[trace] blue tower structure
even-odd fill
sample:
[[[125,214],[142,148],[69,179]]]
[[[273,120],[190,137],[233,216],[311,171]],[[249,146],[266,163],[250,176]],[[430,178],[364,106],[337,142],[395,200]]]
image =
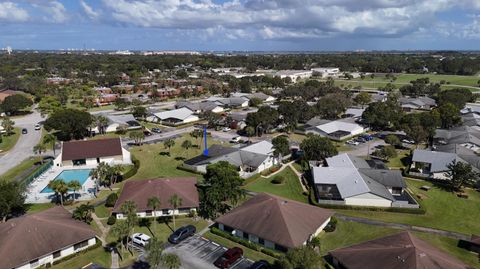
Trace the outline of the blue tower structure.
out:
[[[204,156],[208,156],[209,150],[208,152],[207,136],[207,127],[205,124],[204,129],[203,135],[204,137],[204,149],[203,154]]]

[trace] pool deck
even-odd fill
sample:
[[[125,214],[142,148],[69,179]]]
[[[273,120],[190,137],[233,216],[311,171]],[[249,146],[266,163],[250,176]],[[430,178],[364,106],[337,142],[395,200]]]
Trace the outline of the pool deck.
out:
[[[55,193],[42,193],[41,191],[47,186],[49,182],[53,180],[65,170],[77,170],[92,169],[97,166],[81,166],[57,167],[53,166],[48,170],[46,171],[32,182],[27,188],[27,194],[26,203],[47,203],[52,201],[55,197]],[[77,194],[76,200],[89,200],[94,198],[94,194],[87,191],[95,187],[95,182],[89,177],[82,186],[80,190],[76,192]],[[73,191],[69,191],[68,194],[73,194]]]

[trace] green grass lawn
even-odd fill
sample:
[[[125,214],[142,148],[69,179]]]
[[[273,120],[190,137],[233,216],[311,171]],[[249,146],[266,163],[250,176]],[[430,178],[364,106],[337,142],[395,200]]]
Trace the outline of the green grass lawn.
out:
[[[108,218],[110,216],[111,212],[111,208],[104,207],[106,206],[104,205],[100,205],[95,207],[95,214],[100,218]]]
[[[77,256],[68,260],[61,262],[49,268],[56,269],[74,269],[81,268],[86,265],[93,262],[94,263],[105,267],[110,269],[111,261],[111,254],[103,249],[104,248],[100,246],[92,250],[82,253],[77,254]]]
[[[21,162],[20,164],[13,168],[2,174],[0,174],[0,178],[8,180],[11,180],[20,175],[26,170],[31,168],[35,163],[40,161],[40,157],[31,157]]]
[[[131,178],[134,179],[147,179],[163,177],[193,177],[202,178],[201,175],[177,169],[177,166],[183,163],[184,159],[192,158],[202,153],[203,149],[194,147],[186,150],[180,146],[186,140],[190,140],[194,144],[201,143],[201,139],[196,140],[187,135],[175,139],[175,145],[170,150],[170,156],[166,155],[169,149],[165,149],[163,143],[152,144],[132,147],[130,151],[140,162],[140,167],[136,175]],[[220,142],[209,138],[209,145],[221,143]],[[228,142],[223,145],[229,146]]]
[[[270,262],[271,263],[273,263],[275,259],[272,257],[263,253],[251,249],[220,236],[214,234],[209,231],[210,232],[204,233],[204,237],[219,244],[228,248],[236,247],[240,247],[243,251],[244,256],[254,261],[262,260],[266,260]]]
[[[290,199],[295,200],[306,203],[308,203],[308,197],[302,194],[303,191],[299,180],[297,176],[290,167],[284,168],[284,170],[277,174],[268,178],[259,177],[245,186],[245,189],[255,192],[264,192],[269,193]],[[270,181],[277,176],[284,177],[284,183],[280,184],[274,184]]]
[[[21,132],[20,128],[14,128],[14,130],[12,134],[8,135],[2,134],[2,141],[0,144],[0,154],[1,154],[8,151],[14,147],[18,140],[20,136]]]
[[[337,212],[348,215],[362,217],[389,222],[394,222],[433,228],[458,232],[466,234],[480,234],[480,193],[472,190],[466,190],[469,196],[468,199],[459,198],[453,193],[444,190],[434,186],[429,182],[406,179],[408,187],[414,194],[423,196],[421,200],[415,197],[427,211],[425,215],[408,214],[400,213],[372,211],[340,210],[336,210]],[[427,192],[419,189],[424,185],[433,187]]]
[[[30,214],[40,212],[53,207],[56,205],[53,203],[42,203],[40,204],[27,204],[27,214]]]
[[[398,169],[407,168],[405,167],[409,164],[410,160],[409,158],[410,150],[397,150],[397,157],[393,158],[392,158],[388,161],[387,166],[392,169]]]
[[[328,233],[323,232],[320,236],[321,242],[321,251],[322,255],[326,255],[328,252],[336,249],[353,245],[366,241],[371,240],[382,237],[399,232],[400,230],[389,228],[373,226],[354,222],[349,222],[338,220],[337,227],[334,232]]]

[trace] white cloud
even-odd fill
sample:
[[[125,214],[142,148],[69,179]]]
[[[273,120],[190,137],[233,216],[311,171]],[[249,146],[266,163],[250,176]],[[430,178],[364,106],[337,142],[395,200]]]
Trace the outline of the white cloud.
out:
[[[38,14],[44,15],[40,18],[46,22],[60,23],[67,22],[69,15],[63,4],[56,0],[31,0],[32,4],[32,7],[42,11]]]
[[[15,3],[11,2],[1,2],[0,0],[0,21],[15,22],[19,22],[26,21],[30,18],[28,12],[24,9],[20,7]]]
[[[91,19],[95,19],[99,17],[100,16],[100,12],[98,11],[96,11],[84,1],[83,0],[79,0],[81,1],[79,2],[85,14]]]

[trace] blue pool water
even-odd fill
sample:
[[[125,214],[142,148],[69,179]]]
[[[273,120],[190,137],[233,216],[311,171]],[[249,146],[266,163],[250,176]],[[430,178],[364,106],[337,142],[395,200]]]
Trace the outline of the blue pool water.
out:
[[[60,173],[55,179],[62,179],[64,182],[69,183],[70,181],[77,180],[79,181],[82,186],[85,183],[89,176],[91,169],[81,169],[77,170],[65,170]],[[55,192],[51,189],[47,187],[46,187],[40,192],[43,193],[52,193]]]

